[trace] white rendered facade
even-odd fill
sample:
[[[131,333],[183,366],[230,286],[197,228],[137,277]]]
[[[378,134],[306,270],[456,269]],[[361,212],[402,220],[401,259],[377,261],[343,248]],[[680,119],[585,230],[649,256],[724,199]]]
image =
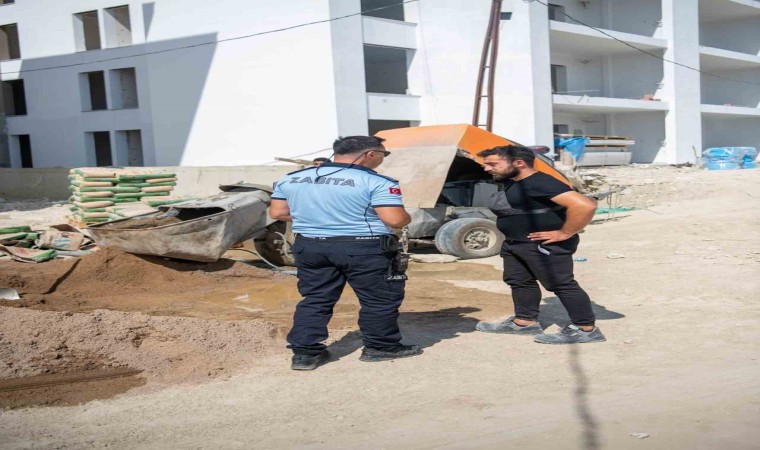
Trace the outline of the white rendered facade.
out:
[[[0,116],[0,166],[171,165],[208,166],[262,164],[279,157],[308,155],[330,146],[335,136],[366,133],[402,126],[467,123],[471,120],[478,66],[491,0],[421,0],[374,13],[387,17],[348,16],[395,0],[156,0],[152,1],[86,0],[17,0],[0,5],[0,53],[5,115]],[[760,146],[760,0],[552,0],[554,21],[543,4],[504,0],[502,24],[495,96],[494,132],[527,145],[551,145],[555,130],[586,134],[631,136],[638,143],[632,148],[634,162],[684,163],[693,161],[701,149],[712,146]],[[558,14],[559,10],[641,49],[724,78],[711,77],[649,56]],[[224,40],[317,21],[321,23],[243,39]]]

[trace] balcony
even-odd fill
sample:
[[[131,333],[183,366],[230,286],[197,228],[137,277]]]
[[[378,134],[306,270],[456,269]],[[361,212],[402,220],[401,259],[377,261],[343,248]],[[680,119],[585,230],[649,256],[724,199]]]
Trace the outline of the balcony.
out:
[[[699,16],[701,24],[730,21],[743,19],[754,16],[760,17],[760,1],[754,0],[699,0]]]
[[[662,0],[594,0],[590,1],[566,0],[551,0],[547,9],[549,18],[553,22],[565,22],[569,24],[577,23],[573,19],[597,28],[642,36],[655,36],[660,30],[662,15]]]
[[[717,49],[721,49],[756,56],[760,55],[760,2],[753,0],[700,0],[699,4],[700,40],[700,45]]]
[[[596,113],[637,112],[660,111],[667,111],[669,107],[667,102],[633,99],[627,99],[603,97],[576,96],[575,95],[553,94],[554,111],[570,113],[576,112],[583,113]]]
[[[412,122],[421,120],[420,105],[420,100],[418,96],[397,94],[377,93],[367,93],[368,109],[368,120],[387,120],[410,121]]]
[[[740,52],[704,46],[700,46],[700,68],[706,72],[728,70],[736,70],[760,68],[760,56],[752,55]]]
[[[703,104],[701,107],[702,115],[706,117],[720,117],[751,118],[760,118],[760,108],[745,107],[724,105],[715,105]]]
[[[637,51],[597,31],[582,25],[551,21],[550,26],[551,51],[567,53],[591,53],[599,55],[614,55],[635,52]],[[665,40],[636,34],[607,30],[603,31],[625,42],[647,51],[657,51],[665,49],[668,45]]]
[[[416,29],[417,24],[381,18],[371,17],[363,17],[363,35],[364,43],[368,45],[409,49],[417,49]]]

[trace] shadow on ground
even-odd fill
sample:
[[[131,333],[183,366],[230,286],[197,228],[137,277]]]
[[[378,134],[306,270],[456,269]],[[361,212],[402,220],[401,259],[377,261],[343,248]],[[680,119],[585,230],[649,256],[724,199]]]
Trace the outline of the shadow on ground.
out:
[[[540,307],[540,312],[539,321],[543,329],[545,329],[552,325],[556,325],[563,327],[571,323],[566,310],[560,301],[558,297],[549,297],[544,300]],[[602,305],[592,302],[592,307],[598,321],[608,320],[613,320],[625,317],[625,315],[608,309]]]
[[[403,344],[417,344],[424,349],[432,346],[444,340],[455,338],[462,334],[475,331],[475,326],[478,320],[467,315],[480,311],[480,308],[468,307],[455,307],[435,311],[413,312],[401,312],[399,322],[403,337]],[[354,352],[363,346],[361,333],[358,329],[348,333],[328,347],[332,355],[333,360],[337,360]]]

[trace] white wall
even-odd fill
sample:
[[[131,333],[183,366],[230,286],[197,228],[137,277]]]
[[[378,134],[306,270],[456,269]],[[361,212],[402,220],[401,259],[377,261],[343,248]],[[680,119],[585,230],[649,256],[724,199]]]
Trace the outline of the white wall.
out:
[[[488,20],[490,0],[474,0],[470,2],[463,2],[456,0],[438,0],[434,2],[421,2],[409,5],[406,9],[407,21],[418,23],[417,34],[419,45],[410,62],[409,80],[411,94],[423,96],[422,105],[422,125],[457,123],[467,123],[471,121],[480,56]]]
[[[636,113],[618,113],[609,115],[610,133],[617,136],[622,136],[634,138],[637,144],[628,148],[632,153],[632,163],[651,163],[656,161],[658,154],[662,153],[664,145],[667,145],[665,127],[665,113],[659,112],[638,112]]]
[[[564,65],[567,69],[567,90],[574,95],[586,95],[600,97],[625,98],[639,99],[646,94],[654,95],[658,91],[658,86],[663,80],[663,62],[656,58],[638,53],[628,53],[610,56],[601,56],[594,53],[592,48],[586,54],[553,53],[551,57],[551,64]]]
[[[659,37],[660,29],[660,21],[662,17],[661,0],[606,0],[603,7],[607,20],[608,27],[613,30],[653,37]]]
[[[607,59],[607,68],[609,75],[609,97],[639,99],[644,95],[655,95],[664,76],[662,61],[654,57],[637,53],[611,56]]]
[[[553,118],[554,124],[563,124],[568,125],[570,135],[573,134],[578,130],[582,131],[577,134],[598,135],[609,135],[607,124],[608,118],[603,114],[582,114],[555,112]]]
[[[705,116],[702,120],[703,148],[734,146],[748,146],[760,149],[760,118],[722,118]]]
[[[193,52],[174,52],[169,59],[164,55],[151,56],[149,60],[156,147],[160,156],[156,164],[209,165],[229,165],[248,164],[326,147],[338,133],[332,58],[332,36],[329,24],[319,24],[279,33],[223,43],[216,46],[207,77],[194,69],[197,57]],[[186,33],[215,35],[220,40],[329,18],[329,3],[306,0],[254,2],[239,0],[186,0],[175,2],[157,1],[149,36],[150,41],[166,40]],[[185,82],[193,89],[202,88],[198,99],[186,97]],[[189,128],[187,137],[175,132],[176,126]],[[194,107],[198,111],[193,115],[189,113]]]
[[[536,3],[526,3],[521,0],[511,0],[504,9],[513,12],[512,20],[503,21],[499,66],[500,83],[497,88],[497,100],[495,130],[505,129],[510,131],[509,137],[526,145],[542,145],[551,147],[553,143],[552,122],[552,103],[550,60],[550,42],[549,23],[546,6]],[[527,115],[525,111],[533,111]]]
[[[588,25],[603,28],[610,28],[603,13],[602,1],[596,0],[589,1],[585,7],[582,3],[576,0],[545,0],[545,3],[560,5],[565,7],[565,13]],[[570,23],[577,23],[562,15],[564,19],[559,21]],[[548,11],[544,16],[548,18]],[[542,8],[546,11],[546,6]]]
[[[665,116],[666,145],[657,155],[654,162],[672,164],[695,160],[693,148],[701,149],[701,115],[700,92],[700,74],[696,71],[675,64],[667,63],[664,67],[663,87],[658,94],[662,100],[668,102],[670,109]],[[699,39],[698,0],[663,0],[663,36],[668,42],[668,47],[664,54],[665,58],[693,68],[699,67],[700,62],[699,49]]]
[[[702,75],[701,80],[701,85],[702,103],[707,104],[720,105],[729,104],[737,106],[760,108],[760,69],[748,69],[746,70],[720,71],[710,71],[711,74],[722,76],[733,79],[740,80],[752,81],[759,84],[753,84],[739,83],[726,79],[713,76]]]
[[[89,0],[42,0],[5,6],[0,10],[6,21],[18,21],[23,61],[1,63],[2,72],[93,62],[77,67],[2,76],[6,79],[25,78],[29,115],[8,118],[8,134],[33,134],[34,160],[39,167],[86,165],[84,132],[142,129],[146,165],[231,165],[270,161],[276,156],[299,154],[328,146],[338,133],[334,71],[332,62],[333,40],[329,23],[274,34],[171,52],[107,62],[92,61],[203,43],[330,18],[328,3],[311,1],[269,2],[185,0],[181,2],[157,0],[151,9],[136,1],[129,1],[134,46],[72,54],[75,49],[72,14],[79,12],[126,4]],[[140,110],[81,112],[78,72],[136,67]]]
[[[337,116],[337,135],[345,136],[354,135],[364,135],[368,133],[368,111],[366,97],[363,34],[363,21],[361,15],[349,18],[330,22],[332,37],[333,66],[335,74],[335,93]],[[361,0],[329,0],[331,17],[340,17],[361,12]],[[322,148],[327,147],[329,143],[324,143]],[[296,154],[310,153],[307,151]]]
[[[661,4],[660,0],[590,0],[585,5],[577,0],[551,0],[545,2],[564,6],[566,14],[590,26],[653,37],[657,35],[659,30],[658,23],[662,15]],[[564,22],[572,23],[576,22],[562,15]]]
[[[604,82],[604,58],[596,55],[573,55],[564,53],[559,54],[551,54],[551,64],[565,66],[567,70],[567,91],[572,95],[586,95],[596,97],[604,97],[609,96],[605,89]]]

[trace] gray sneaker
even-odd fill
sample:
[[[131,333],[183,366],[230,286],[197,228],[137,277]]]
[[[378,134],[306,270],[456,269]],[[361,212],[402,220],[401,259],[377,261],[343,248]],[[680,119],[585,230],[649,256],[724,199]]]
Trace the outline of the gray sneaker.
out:
[[[483,332],[508,334],[531,335],[543,334],[543,331],[540,325],[537,321],[528,326],[520,326],[514,323],[515,316],[511,316],[503,321],[497,322],[486,322],[482,321],[477,323],[476,330]]]
[[[568,325],[555,334],[543,334],[534,338],[534,342],[545,344],[566,344],[602,342],[607,340],[598,327],[595,327],[592,331],[586,332],[574,325]]]

